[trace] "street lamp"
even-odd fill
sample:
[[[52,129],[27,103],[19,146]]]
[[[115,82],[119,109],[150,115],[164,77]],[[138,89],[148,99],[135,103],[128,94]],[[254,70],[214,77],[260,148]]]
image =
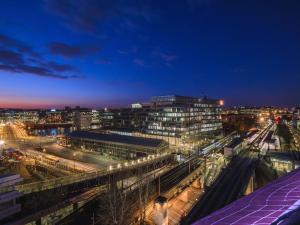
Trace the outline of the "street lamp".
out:
[[[3,147],[5,143],[4,140],[0,140],[0,144],[1,156],[2,154]]]
[[[74,151],[73,156],[74,168],[74,172],[75,170],[75,161],[76,153]]]

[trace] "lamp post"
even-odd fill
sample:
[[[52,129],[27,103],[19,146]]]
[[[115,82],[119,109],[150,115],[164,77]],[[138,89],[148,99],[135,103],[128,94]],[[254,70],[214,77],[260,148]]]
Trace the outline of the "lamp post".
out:
[[[74,172],[75,170],[75,159],[76,153],[74,151],[73,156],[74,168]]]
[[[4,140],[0,140],[0,147],[1,153],[0,151],[1,154],[0,155],[2,155],[3,147],[5,143]]]

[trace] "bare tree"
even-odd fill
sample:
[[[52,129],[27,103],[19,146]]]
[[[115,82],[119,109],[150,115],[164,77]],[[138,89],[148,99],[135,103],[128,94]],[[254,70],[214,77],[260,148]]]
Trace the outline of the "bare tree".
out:
[[[138,177],[137,185],[138,183],[138,193],[139,217],[139,223],[142,225],[142,224],[146,224],[146,214],[147,204],[149,200],[150,196],[150,183],[151,175],[149,178],[147,175],[148,171],[148,167],[147,165],[146,170],[139,169],[138,172],[137,179]],[[145,176],[146,174],[146,178]]]
[[[122,225],[125,224],[125,215],[127,211],[128,208],[127,203],[128,203],[127,198],[127,192],[125,191],[124,184],[124,180],[123,178],[119,180],[117,176],[118,175],[111,174],[113,175],[109,175],[107,183],[107,191],[106,198],[107,202],[106,202],[109,215],[108,220],[108,224],[118,225]]]

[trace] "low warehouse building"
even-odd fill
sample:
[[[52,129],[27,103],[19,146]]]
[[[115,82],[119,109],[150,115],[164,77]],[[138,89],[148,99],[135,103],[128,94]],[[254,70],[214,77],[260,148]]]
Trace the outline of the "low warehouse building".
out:
[[[148,155],[160,153],[164,152],[168,147],[168,143],[162,140],[156,139],[131,136],[107,133],[98,133],[87,131],[76,131],[69,134],[66,139],[67,144],[72,146],[81,148],[90,149],[100,153],[104,155],[112,156],[127,159],[134,159],[138,157],[142,157]]]

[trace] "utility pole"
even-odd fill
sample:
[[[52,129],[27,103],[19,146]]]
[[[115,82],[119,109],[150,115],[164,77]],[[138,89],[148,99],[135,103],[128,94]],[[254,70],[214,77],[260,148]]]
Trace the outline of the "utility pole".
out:
[[[92,225],[95,225],[95,219],[94,210],[93,213],[92,218],[91,218],[93,222],[92,221]]]
[[[161,193],[160,180],[160,176],[159,174],[158,183],[158,195],[162,194]]]
[[[205,190],[206,184],[206,170],[207,164],[206,160],[207,160],[206,156],[204,156],[204,179],[203,186]]]
[[[74,172],[75,170],[75,159],[76,153],[73,153],[73,157],[74,167]]]

